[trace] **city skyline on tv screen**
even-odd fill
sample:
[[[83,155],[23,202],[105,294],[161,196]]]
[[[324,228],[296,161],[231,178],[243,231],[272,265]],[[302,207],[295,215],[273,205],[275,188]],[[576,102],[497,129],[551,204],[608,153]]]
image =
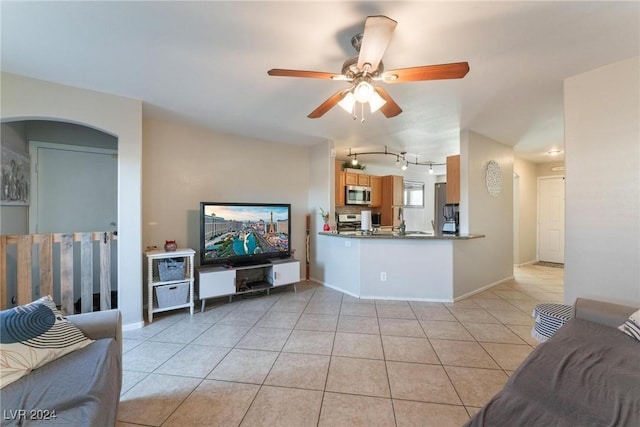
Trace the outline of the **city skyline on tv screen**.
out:
[[[202,219],[204,262],[246,257],[264,257],[284,255],[289,255],[289,205],[244,205],[204,204],[203,209],[203,215]]]

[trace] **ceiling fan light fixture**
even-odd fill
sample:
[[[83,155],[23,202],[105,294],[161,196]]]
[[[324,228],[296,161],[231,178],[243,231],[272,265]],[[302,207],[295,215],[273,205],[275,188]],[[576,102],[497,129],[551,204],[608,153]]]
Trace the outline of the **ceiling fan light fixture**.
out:
[[[353,166],[357,166],[358,162],[357,157],[357,153],[352,160],[351,163]]]
[[[373,86],[367,82],[363,80],[357,84],[353,90],[353,94],[355,98],[355,100],[361,103],[367,103],[375,92]]]
[[[369,101],[369,104],[371,113],[373,113],[377,111],[388,102],[383,98],[376,92],[374,91]]]
[[[352,113],[355,105],[356,99],[351,91],[349,91],[344,97],[341,101],[338,102],[338,105],[342,108],[349,113]]]

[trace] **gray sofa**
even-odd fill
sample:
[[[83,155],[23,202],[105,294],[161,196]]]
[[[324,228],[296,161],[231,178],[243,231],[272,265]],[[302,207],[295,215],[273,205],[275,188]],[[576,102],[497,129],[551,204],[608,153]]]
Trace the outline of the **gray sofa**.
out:
[[[546,342],[537,346],[509,379],[503,389],[464,425],[471,426],[640,426],[640,343],[617,329],[637,308],[578,298],[574,306],[574,316]]]
[[[26,376],[0,390],[3,413],[0,425],[28,425],[35,424],[69,426],[115,426],[122,381],[122,321],[119,309],[97,312],[66,316],[68,320],[78,327],[88,337],[96,341],[81,349],[77,350],[34,370]]]

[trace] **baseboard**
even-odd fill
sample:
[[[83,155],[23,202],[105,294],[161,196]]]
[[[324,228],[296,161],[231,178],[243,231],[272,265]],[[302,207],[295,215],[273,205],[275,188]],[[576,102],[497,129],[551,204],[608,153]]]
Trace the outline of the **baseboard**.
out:
[[[122,330],[125,331],[139,329],[145,326],[145,322],[143,321],[139,322],[138,322],[126,324],[122,326]]]
[[[329,288],[343,293],[353,297],[356,298],[360,298],[359,296],[353,293],[347,291],[338,287],[327,284],[323,282],[316,281],[324,286]]]
[[[456,302],[470,297],[477,294],[485,291],[491,288],[510,280],[514,279],[514,276],[510,276],[495,282],[489,284],[481,288],[477,289],[473,291],[454,298],[454,302]]]
[[[518,264],[514,264],[515,267],[523,267],[523,266],[535,264],[538,261],[534,259],[523,263]]]
[[[427,302],[446,303],[450,303],[454,300],[444,299],[438,299],[416,298],[389,297],[387,296],[360,296],[353,293],[347,291],[338,287],[327,284],[317,279],[311,278],[310,280],[315,282],[323,286],[343,293],[358,299],[367,300],[383,300],[406,301]]]

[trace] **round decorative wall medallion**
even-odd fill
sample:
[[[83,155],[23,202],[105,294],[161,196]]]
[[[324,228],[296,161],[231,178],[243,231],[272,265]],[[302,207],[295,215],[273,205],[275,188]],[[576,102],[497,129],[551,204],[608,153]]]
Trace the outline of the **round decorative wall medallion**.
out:
[[[487,189],[490,195],[494,197],[498,196],[500,194],[502,185],[502,179],[500,167],[498,163],[494,160],[490,160],[487,165],[486,172],[486,183]]]

